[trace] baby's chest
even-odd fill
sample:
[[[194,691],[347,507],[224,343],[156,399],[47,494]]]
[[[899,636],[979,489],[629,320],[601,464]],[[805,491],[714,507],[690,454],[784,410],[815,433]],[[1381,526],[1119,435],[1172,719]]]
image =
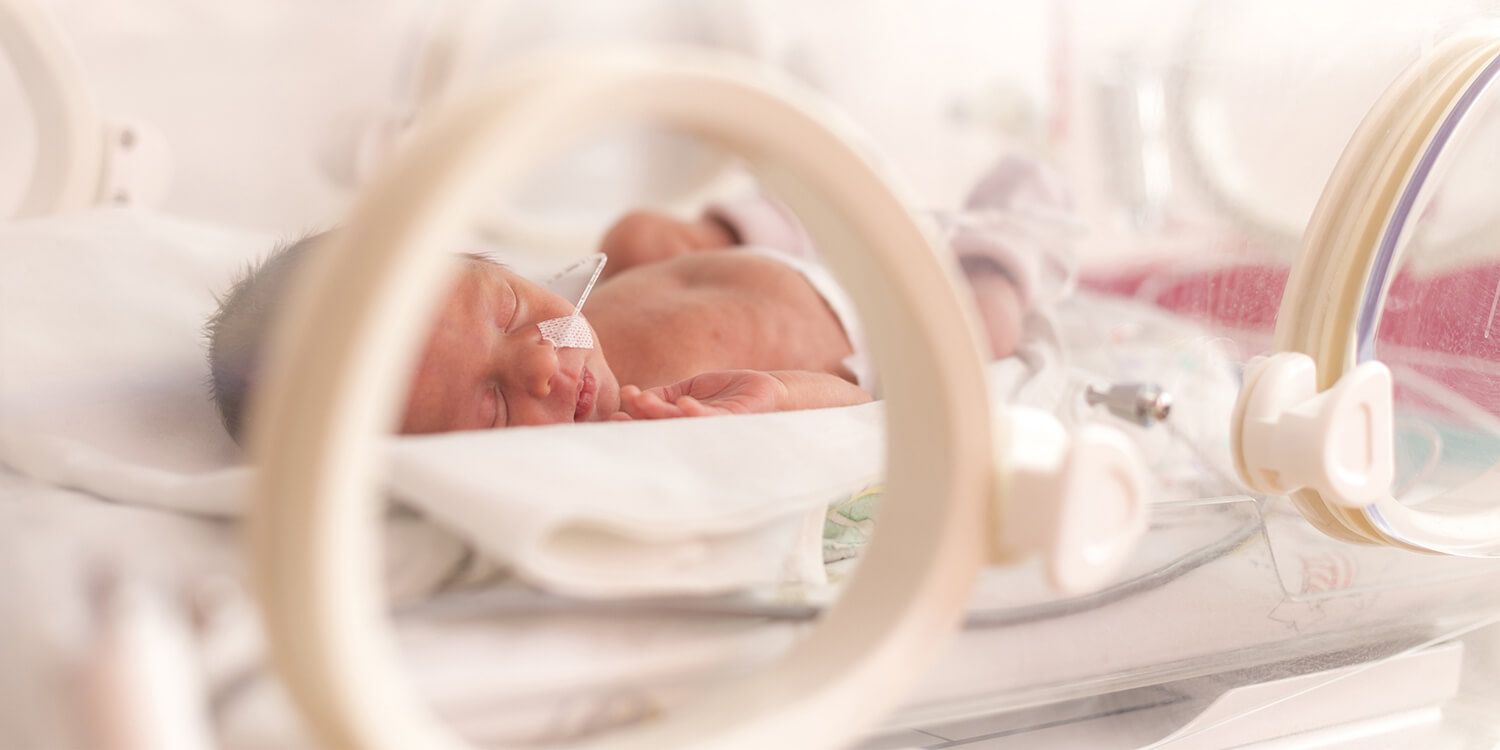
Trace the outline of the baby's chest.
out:
[[[644,284],[633,304],[630,340],[639,353],[672,369],[715,369],[732,368],[821,370],[848,354],[849,345],[841,325],[821,296],[798,271],[770,259],[732,253],[702,253],[692,265],[678,269],[677,283],[655,287],[662,293],[649,296]]]

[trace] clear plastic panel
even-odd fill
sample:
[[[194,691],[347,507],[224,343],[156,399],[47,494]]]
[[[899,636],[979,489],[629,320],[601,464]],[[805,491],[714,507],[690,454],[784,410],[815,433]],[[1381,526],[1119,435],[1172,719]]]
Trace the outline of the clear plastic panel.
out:
[[[1395,549],[1338,545],[1307,525],[1288,503],[1233,496],[1162,504],[1139,550],[1118,582],[1090,595],[1065,599],[1044,588],[1034,567],[991,569],[975,592],[963,629],[902,708],[888,718],[863,747],[1066,747],[1223,746],[1222,731],[1247,715],[1272,732],[1276,706],[1307,694],[1344,689],[1496,621],[1500,569],[1486,561],[1417,556]],[[827,589],[765,589],[722,598],[590,602],[521,591],[454,592],[403,608],[397,616],[416,682],[441,713],[473,738],[500,731],[507,713],[541,708],[584,724],[669,709],[696,693],[761,666],[816,621],[856,562],[833,563]],[[574,685],[569,697],[548,695],[542,676],[495,670],[519,638],[538,654],[590,654],[596,669],[549,677]],[[611,652],[599,632],[637,643],[630,652]],[[1413,701],[1450,689],[1431,677]],[[1268,687],[1293,682],[1290,692]]]
[[[1487,190],[1500,163],[1500,97],[1495,96],[1492,80],[1500,68],[1500,61],[1485,69],[1452,108],[1406,186],[1384,235],[1358,323],[1359,360],[1377,359],[1391,367],[1394,376],[1397,473],[1393,495],[1404,505],[1439,514],[1468,514],[1499,505],[1500,424],[1500,339],[1496,339],[1496,303],[1500,298],[1500,211]]]
[[[1064,37],[1061,108],[1053,144],[1077,189],[1088,236],[1082,247],[1084,290],[1128,297],[1205,325],[1205,336],[1222,337],[1237,362],[1268,351],[1281,297],[1308,219],[1347,141],[1369,108],[1396,75],[1429,48],[1442,31],[1476,19],[1469,3],[1335,2],[1310,5],[1290,0],[1264,2],[1150,3],[1161,20],[1148,28],[1129,22],[1146,4],[1103,8],[1100,3],[1071,2],[1071,24]]]
[[[983,581],[964,631],[912,703],[887,722],[885,731],[865,747],[900,738],[917,747],[1097,747],[1104,748],[1237,746],[1260,731],[1263,738],[1340,721],[1306,709],[1329,694],[1350,705],[1351,716],[1370,711],[1371,700],[1353,697],[1346,691],[1413,658],[1433,658],[1453,641],[1497,621],[1499,568],[1487,561],[1415,556],[1401,550],[1336,544],[1306,524],[1290,503],[1239,496],[1159,505],[1151,529],[1121,582],[1093,595],[1062,601],[1024,585],[1021,571],[992,571]],[[1446,698],[1441,680],[1427,673],[1421,687]],[[1416,690],[1403,701],[1434,700]]]

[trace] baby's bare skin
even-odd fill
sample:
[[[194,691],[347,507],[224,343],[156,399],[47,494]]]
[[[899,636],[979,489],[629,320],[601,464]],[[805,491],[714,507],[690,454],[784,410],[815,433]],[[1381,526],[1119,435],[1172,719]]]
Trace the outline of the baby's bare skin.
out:
[[[418,365],[402,423],[402,432],[418,433],[583,421],[667,418],[843,406],[871,400],[843,364],[853,348],[837,316],[798,270],[762,256],[724,251],[738,242],[731,231],[714,219],[686,221],[639,211],[624,218],[606,235],[601,248],[610,258],[604,275],[583,312],[595,335],[595,349],[556,349],[539,335],[538,322],[570,314],[573,303],[499,265],[470,260],[445,303]],[[979,290],[981,310],[1011,317],[1018,332],[1020,310],[1011,286],[1000,277]]]
[[[852,376],[840,363],[853,352],[839,320],[797,270],[765,257],[733,252],[700,252],[635,267],[613,275],[594,290],[585,314],[603,342],[612,366],[622,381],[646,388],[673,383],[707,371],[729,369],[813,371],[852,380]]]
[[[712,222],[678,222],[664,216],[643,221],[638,214],[619,223],[603,245],[609,273],[594,290],[583,315],[595,332],[595,350],[555,349],[541,337],[536,323],[570,313],[572,303],[498,265],[469,260],[443,308],[417,368],[402,423],[402,432],[417,433],[611,419],[656,418],[771,411],[854,404],[870,400],[840,363],[853,351],[839,321],[799,272],[767,258],[720,251],[733,245],[733,237]]]

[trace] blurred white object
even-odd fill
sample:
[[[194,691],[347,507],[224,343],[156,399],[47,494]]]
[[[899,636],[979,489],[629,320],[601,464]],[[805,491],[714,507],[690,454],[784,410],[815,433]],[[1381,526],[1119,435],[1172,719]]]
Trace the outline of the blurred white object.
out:
[[[215,745],[208,719],[207,695],[198,658],[198,647],[187,608],[178,601],[175,607],[168,596],[138,584],[103,579],[95,583],[95,602],[100,618],[100,631],[91,653],[86,655],[83,675],[93,746],[102,750],[211,750]]]
[[[995,564],[1012,564],[1035,555],[1041,558],[1051,584],[1062,594],[1076,595],[1094,591],[1117,578],[1147,526],[1151,487],[1143,470],[1144,463],[1131,442],[1119,431],[1100,424],[1086,425],[1069,433],[1055,416],[1035,408],[1012,406],[997,412],[1006,436],[1006,454],[996,457],[997,490],[994,501],[999,507],[993,532]]]
[[[165,194],[170,171],[167,150],[162,138],[150,126],[140,122],[111,122],[102,118],[85,74],[62,35],[45,11],[31,0],[0,0],[0,49],[9,60],[28,102],[33,122],[34,150],[29,182],[13,215],[23,217],[65,212],[103,203],[139,205],[155,205]]]

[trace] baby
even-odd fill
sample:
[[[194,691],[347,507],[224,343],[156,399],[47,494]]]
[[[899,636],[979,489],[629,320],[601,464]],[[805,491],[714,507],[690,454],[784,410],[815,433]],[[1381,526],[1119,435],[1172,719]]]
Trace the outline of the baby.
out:
[[[557,347],[537,324],[572,315],[576,303],[484,256],[467,256],[423,349],[400,421],[402,433],[423,433],[604,420],[655,419],[855,405],[870,400],[875,389],[851,303],[816,259],[810,240],[786,208],[759,198],[713,206],[694,221],[643,211],[627,214],[608,231],[600,247],[608,261],[583,313],[593,338],[593,348]],[[286,281],[325,237],[319,234],[279,251],[233,286],[208,324],[213,394],[227,428],[238,440],[271,312],[282,302]],[[1019,340],[1031,284],[1024,264],[1010,247],[961,233],[955,245],[997,357],[1009,355]],[[1023,181],[1003,186],[1006,199],[1029,186]]]

